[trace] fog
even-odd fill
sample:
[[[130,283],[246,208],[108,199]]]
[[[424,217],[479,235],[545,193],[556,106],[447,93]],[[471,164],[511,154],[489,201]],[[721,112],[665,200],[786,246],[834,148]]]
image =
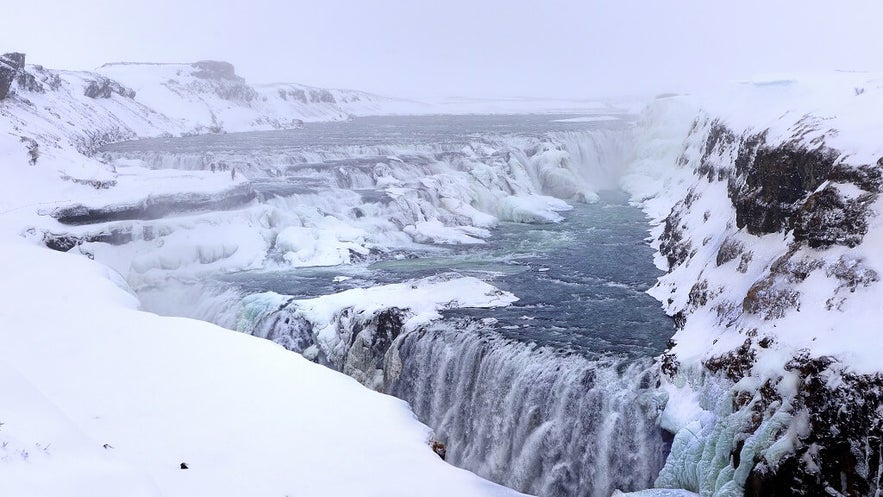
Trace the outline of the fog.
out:
[[[443,2],[382,0],[375,1],[193,0],[153,0],[148,2],[31,0],[4,7],[0,33],[0,51],[26,51],[30,61],[55,68],[90,69],[112,61],[186,62],[204,59],[228,60],[252,83],[290,81],[320,86],[361,89],[391,96],[521,96],[577,98],[669,91],[692,91],[720,81],[746,79],[758,73],[833,70],[879,70],[883,41],[877,30],[883,3],[872,1],[759,1],[719,2],[691,0],[653,1],[604,1],[450,0]]]

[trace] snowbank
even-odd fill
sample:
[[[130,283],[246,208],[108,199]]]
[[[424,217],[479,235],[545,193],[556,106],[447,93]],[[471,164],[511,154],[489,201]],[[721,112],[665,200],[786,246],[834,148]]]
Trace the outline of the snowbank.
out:
[[[189,319],[163,318],[137,310],[137,301],[110,271],[82,257],[54,252],[5,238],[0,246],[0,258],[16,262],[0,268],[5,290],[0,308],[0,327],[5,352],[0,364],[0,394],[6,400],[0,408],[0,494],[9,495],[212,495],[509,495],[515,494],[444,463],[428,447],[429,430],[417,422],[405,403],[371,392],[349,378],[312,363],[269,342]]]

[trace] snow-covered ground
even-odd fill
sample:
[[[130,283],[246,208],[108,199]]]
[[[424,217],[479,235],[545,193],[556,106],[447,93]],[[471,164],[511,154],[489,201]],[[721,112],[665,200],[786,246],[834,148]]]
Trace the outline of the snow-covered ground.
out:
[[[62,208],[102,209],[110,205],[143,206],[156,197],[171,200],[194,195],[223,195],[242,186],[241,178],[190,171],[152,171],[131,163],[105,164],[87,155],[99,144],[118,139],[199,130],[205,124],[167,116],[112,88],[107,98],[83,95],[95,74],[56,72],[30,66],[18,68],[12,94],[0,103],[0,168],[5,179],[0,185],[0,277],[3,283],[0,323],[4,355],[0,360],[0,494],[21,496],[84,495],[518,495],[443,462],[429,447],[430,430],[418,422],[405,403],[366,389],[350,378],[310,362],[270,342],[190,319],[164,318],[138,310],[139,304],[119,274],[80,255],[54,252],[42,246],[43,237],[33,227],[66,234],[70,229],[49,216]],[[466,279],[456,293],[463,296],[477,287]],[[492,305],[500,299],[495,293],[485,302],[470,300],[469,305]]]
[[[509,495],[513,493],[446,464],[428,448],[429,430],[417,422],[404,402],[367,390],[351,379],[301,358],[270,342],[190,319],[164,318],[137,310],[138,303],[115,273],[82,257],[40,249],[20,239],[4,238],[0,248],[5,263],[0,270],[5,289],[2,310],[3,347],[0,418],[0,490],[3,495],[233,495]],[[472,288],[467,280],[459,294]]]

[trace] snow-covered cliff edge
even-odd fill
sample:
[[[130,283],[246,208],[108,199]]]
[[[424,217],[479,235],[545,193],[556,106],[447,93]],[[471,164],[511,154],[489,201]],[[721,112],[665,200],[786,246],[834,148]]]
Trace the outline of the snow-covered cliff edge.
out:
[[[880,489],[883,379],[879,274],[883,271],[883,222],[879,216],[883,148],[875,138],[883,124],[871,110],[883,102],[881,82],[866,75],[839,74],[823,78],[766,80],[742,85],[723,95],[705,99],[674,98],[657,101],[644,113],[637,161],[625,183],[659,225],[653,232],[660,267],[669,271],[652,291],[679,326],[661,362],[669,402],[661,418],[663,426],[675,434],[672,452],[656,486],[690,489],[704,495],[875,495]]]

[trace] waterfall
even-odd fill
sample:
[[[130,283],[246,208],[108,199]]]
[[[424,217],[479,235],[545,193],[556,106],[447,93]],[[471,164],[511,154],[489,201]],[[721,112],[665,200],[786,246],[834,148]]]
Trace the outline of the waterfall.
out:
[[[285,276],[292,266],[349,263],[440,250],[417,243],[457,239],[482,244],[498,221],[541,223],[561,220],[566,201],[597,201],[596,191],[615,187],[632,150],[630,130],[595,128],[527,134],[449,134],[424,142],[389,143],[368,134],[362,143],[310,134],[320,143],[308,147],[298,133],[193,138],[170,144],[158,142],[158,150],[138,150],[135,144],[107,152],[113,157],[140,158],[148,167],[198,169],[208,160],[223,160],[253,179],[261,200],[237,215],[176,222],[165,238],[192,231],[192,237],[181,236],[177,245],[156,239],[142,248],[147,255],[163,251],[164,261],[177,261],[188,244],[226,244],[236,248],[229,262],[215,263],[211,272],[246,270],[239,276],[207,282],[196,263],[174,272],[191,275],[188,281],[137,287],[145,308],[165,314],[195,317],[273,341],[322,364],[350,375],[366,385],[408,401],[419,418],[446,444],[448,461],[496,482],[536,495],[608,497],[614,489],[637,490],[651,487],[669,453],[669,443],[655,422],[662,404],[653,360],[600,355],[585,351],[563,351],[505,337],[478,319],[448,316],[415,329],[404,329],[409,308],[391,300],[365,313],[353,308],[359,303],[348,302],[319,324],[301,307],[298,298],[340,291],[329,275],[303,278],[306,287],[293,290],[290,283],[275,285],[273,269]],[[154,269],[129,277],[154,283],[165,274]],[[268,272],[249,283],[247,272],[256,268],[254,260]],[[233,237],[213,239],[223,225]]]
[[[505,338],[479,318],[449,317],[412,331],[403,330],[401,319],[386,319],[398,312],[392,308],[364,314],[346,306],[334,314],[330,328],[337,331],[340,350],[313,352],[320,340],[315,324],[305,319],[297,300],[270,292],[246,295],[214,286],[183,284],[172,289],[173,298],[160,308],[160,293],[144,292],[141,299],[154,309],[178,315],[187,314],[277,342],[291,350],[302,353],[327,366],[347,373],[367,385],[407,401],[419,419],[434,430],[436,438],[447,445],[447,461],[488,479],[526,493],[544,496],[579,496],[608,497],[615,489],[636,490],[651,487],[669,452],[669,441],[655,422],[664,401],[657,389],[657,372],[652,358],[637,359],[558,349]]]
[[[447,460],[491,480],[530,494],[546,496],[585,496],[608,497],[614,489],[635,490],[650,487],[664,463],[669,448],[654,419],[661,402],[653,388],[657,382],[651,359],[629,363],[617,358],[589,359],[577,354],[568,354],[505,339],[471,326],[459,327],[443,322],[404,337],[390,356],[396,367],[387,367],[385,391],[409,402],[421,421],[434,428],[437,438],[447,444]]]

